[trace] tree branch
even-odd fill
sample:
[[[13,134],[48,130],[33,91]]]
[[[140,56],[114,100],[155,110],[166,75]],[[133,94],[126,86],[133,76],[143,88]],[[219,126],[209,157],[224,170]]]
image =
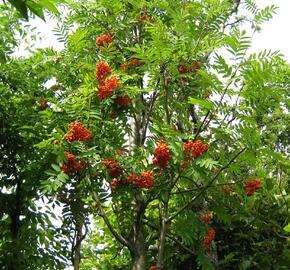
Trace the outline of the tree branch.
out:
[[[150,105],[148,113],[146,115],[145,126],[144,126],[142,135],[141,139],[141,143],[144,144],[145,142],[147,130],[149,124],[149,120],[150,116],[152,113],[154,104],[157,98],[157,94],[156,91],[154,91],[151,102],[150,101]]]
[[[229,167],[240,154],[245,151],[246,148],[244,148],[238,152],[227,164],[220,168],[208,183],[194,196],[193,196],[189,202],[188,202],[174,214],[166,220],[168,221],[166,222],[170,222],[182,212],[191,204],[195,201],[208,189],[221,173],[224,170]]]
[[[99,211],[99,217],[100,215],[103,219],[108,228],[112,234],[116,239],[119,242],[123,245],[127,247],[130,250],[132,250],[132,248],[129,242],[120,235],[113,227],[105,213],[101,205],[99,197],[97,193],[98,192],[92,191],[93,198],[95,201],[97,205],[97,207]]]
[[[193,251],[187,247],[180,241],[176,238],[167,232],[166,235],[167,237],[176,243],[184,250],[188,253],[192,255],[195,255],[194,251]],[[153,229],[158,231],[159,229],[155,226],[148,222],[148,220],[143,220],[144,224]]]

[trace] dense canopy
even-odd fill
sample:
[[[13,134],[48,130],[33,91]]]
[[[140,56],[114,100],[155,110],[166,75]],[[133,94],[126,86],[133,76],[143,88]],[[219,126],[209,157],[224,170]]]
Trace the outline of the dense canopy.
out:
[[[193,269],[290,269],[289,172],[289,109],[290,67],[280,52],[268,50],[249,54],[252,38],[275,13],[277,7],[271,6],[262,9],[252,0],[168,0],[22,1],[10,1],[0,4],[0,157],[0,266],[4,269],[72,269],[188,270]],[[32,36],[38,36],[32,26],[34,16],[57,23],[55,33],[64,48],[58,52],[52,48],[34,49]],[[26,41],[30,56],[20,57],[14,54],[22,43]]]

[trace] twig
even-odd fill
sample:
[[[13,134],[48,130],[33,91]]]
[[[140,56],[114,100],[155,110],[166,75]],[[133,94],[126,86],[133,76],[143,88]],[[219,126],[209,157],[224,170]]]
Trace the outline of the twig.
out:
[[[243,152],[247,149],[245,148],[244,148],[238,152],[227,164],[220,168],[217,172],[212,178],[197,194],[191,198],[191,200],[187,203],[174,214],[166,220],[168,221],[166,222],[170,222],[182,212],[191,204],[199,198],[212,184],[221,173],[224,170],[229,167],[231,163],[233,163],[236,158]]]
[[[166,235],[167,237],[177,243],[181,248],[187,252],[192,255],[195,255],[194,251],[193,251],[187,247],[180,241],[176,238],[167,232]],[[160,229],[158,228],[150,223],[149,223],[147,219],[142,221],[144,222],[144,224],[153,229],[158,231]]]
[[[93,198],[95,201],[97,205],[96,205],[99,211],[99,216],[101,216],[106,224],[108,228],[113,235],[116,239],[119,242],[123,245],[127,247],[130,250],[132,250],[132,248],[129,242],[120,235],[113,227],[106,215],[101,205],[100,200],[98,194],[94,191],[92,191]]]
[[[156,91],[154,91],[150,105],[148,113],[146,115],[145,125],[143,131],[141,141],[142,144],[144,144],[146,138],[147,128],[148,128],[150,115],[152,114],[154,104],[157,98],[157,94]]]

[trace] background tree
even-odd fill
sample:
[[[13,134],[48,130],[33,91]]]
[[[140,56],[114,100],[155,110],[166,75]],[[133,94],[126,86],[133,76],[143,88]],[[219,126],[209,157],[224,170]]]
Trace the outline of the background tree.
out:
[[[53,212],[52,206],[40,193],[40,182],[46,178],[44,172],[47,168],[47,162],[51,162],[55,158],[52,154],[41,150],[36,147],[51,129],[49,122],[43,123],[44,109],[52,105],[47,99],[53,98],[44,85],[53,72],[54,68],[54,62],[51,58],[51,51],[39,50],[26,59],[17,59],[11,56],[16,47],[26,35],[22,29],[15,13],[5,5],[0,5],[0,23],[1,33],[0,92],[1,90],[0,113],[1,118],[0,127],[1,172],[0,193],[0,223],[1,228],[0,261],[1,269],[59,269],[64,268],[67,256],[65,234],[57,228],[53,218],[58,219]]]
[[[28,21],[29,17],[29,11],[34,15],[44,20],[45,20],[45,18],[44,11],[47,10],[57,15],[59,15],[59,11],[57,9],[55,5],[56,4],[62,3],[64,1],[54,0],[50,1],[46,0],[40,0],[36,1],[28,0],[7,0],[12,6],[16,8],[16,9],[19,13],[20,17],[21,17]],[[3,0],[4,5],[8,4]]]

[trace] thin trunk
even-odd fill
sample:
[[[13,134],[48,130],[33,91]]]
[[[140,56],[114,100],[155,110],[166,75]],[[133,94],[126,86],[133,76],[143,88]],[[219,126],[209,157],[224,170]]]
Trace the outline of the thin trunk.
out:
[[[136,208],[136,213],[135,222],[133,226],[133,232],[130,241],[132,245],[131,255],[133,259],[133,263],[132,270],[146,270],[146,250],[144,238],[144,227],[143,220],[145,208],[145,205],[143,201],[136,200],[137,205]]]
[[[160,203],[159,213],[160,215],[160,226],[161,226],[160,230],[159,243],[158,252],[157,269],[160,270],[164,269],[164,260],[165,246],[165,242],[167,227],[168,206],[168,202],[164,202],[162,208],[162,203]]]
[[[144,244],[144,239],[143,224],[141,228],[140,226],[134,233],[134,234],[137,233],[134,245],[134,250],[132,255],[133,259],[133,265],[132,270],[146,270],[146,252]]]
[[[76,244],[74,250],[74,255],[73,262],[74,270],[79,270],[80,268],[81,254],[81,250],[82,232],[82,226],[81,224],[77,224],[76,229]]]
[[[14,164],[15,175],[17,183],[15,197],[15,206],[12,213],[11,214],[11,219],[10,230],[12,239],[13,247],[13,259],[14,257],[11,267],[8,269],[15,270],[13,269],[18,270],[20,266],[19,258],[19,254],[20,250],[19,251],[20,237],[20,225],[21,205],[21,201],[22,185],[22,181],[19,176],[18,173],[16,166]]]

